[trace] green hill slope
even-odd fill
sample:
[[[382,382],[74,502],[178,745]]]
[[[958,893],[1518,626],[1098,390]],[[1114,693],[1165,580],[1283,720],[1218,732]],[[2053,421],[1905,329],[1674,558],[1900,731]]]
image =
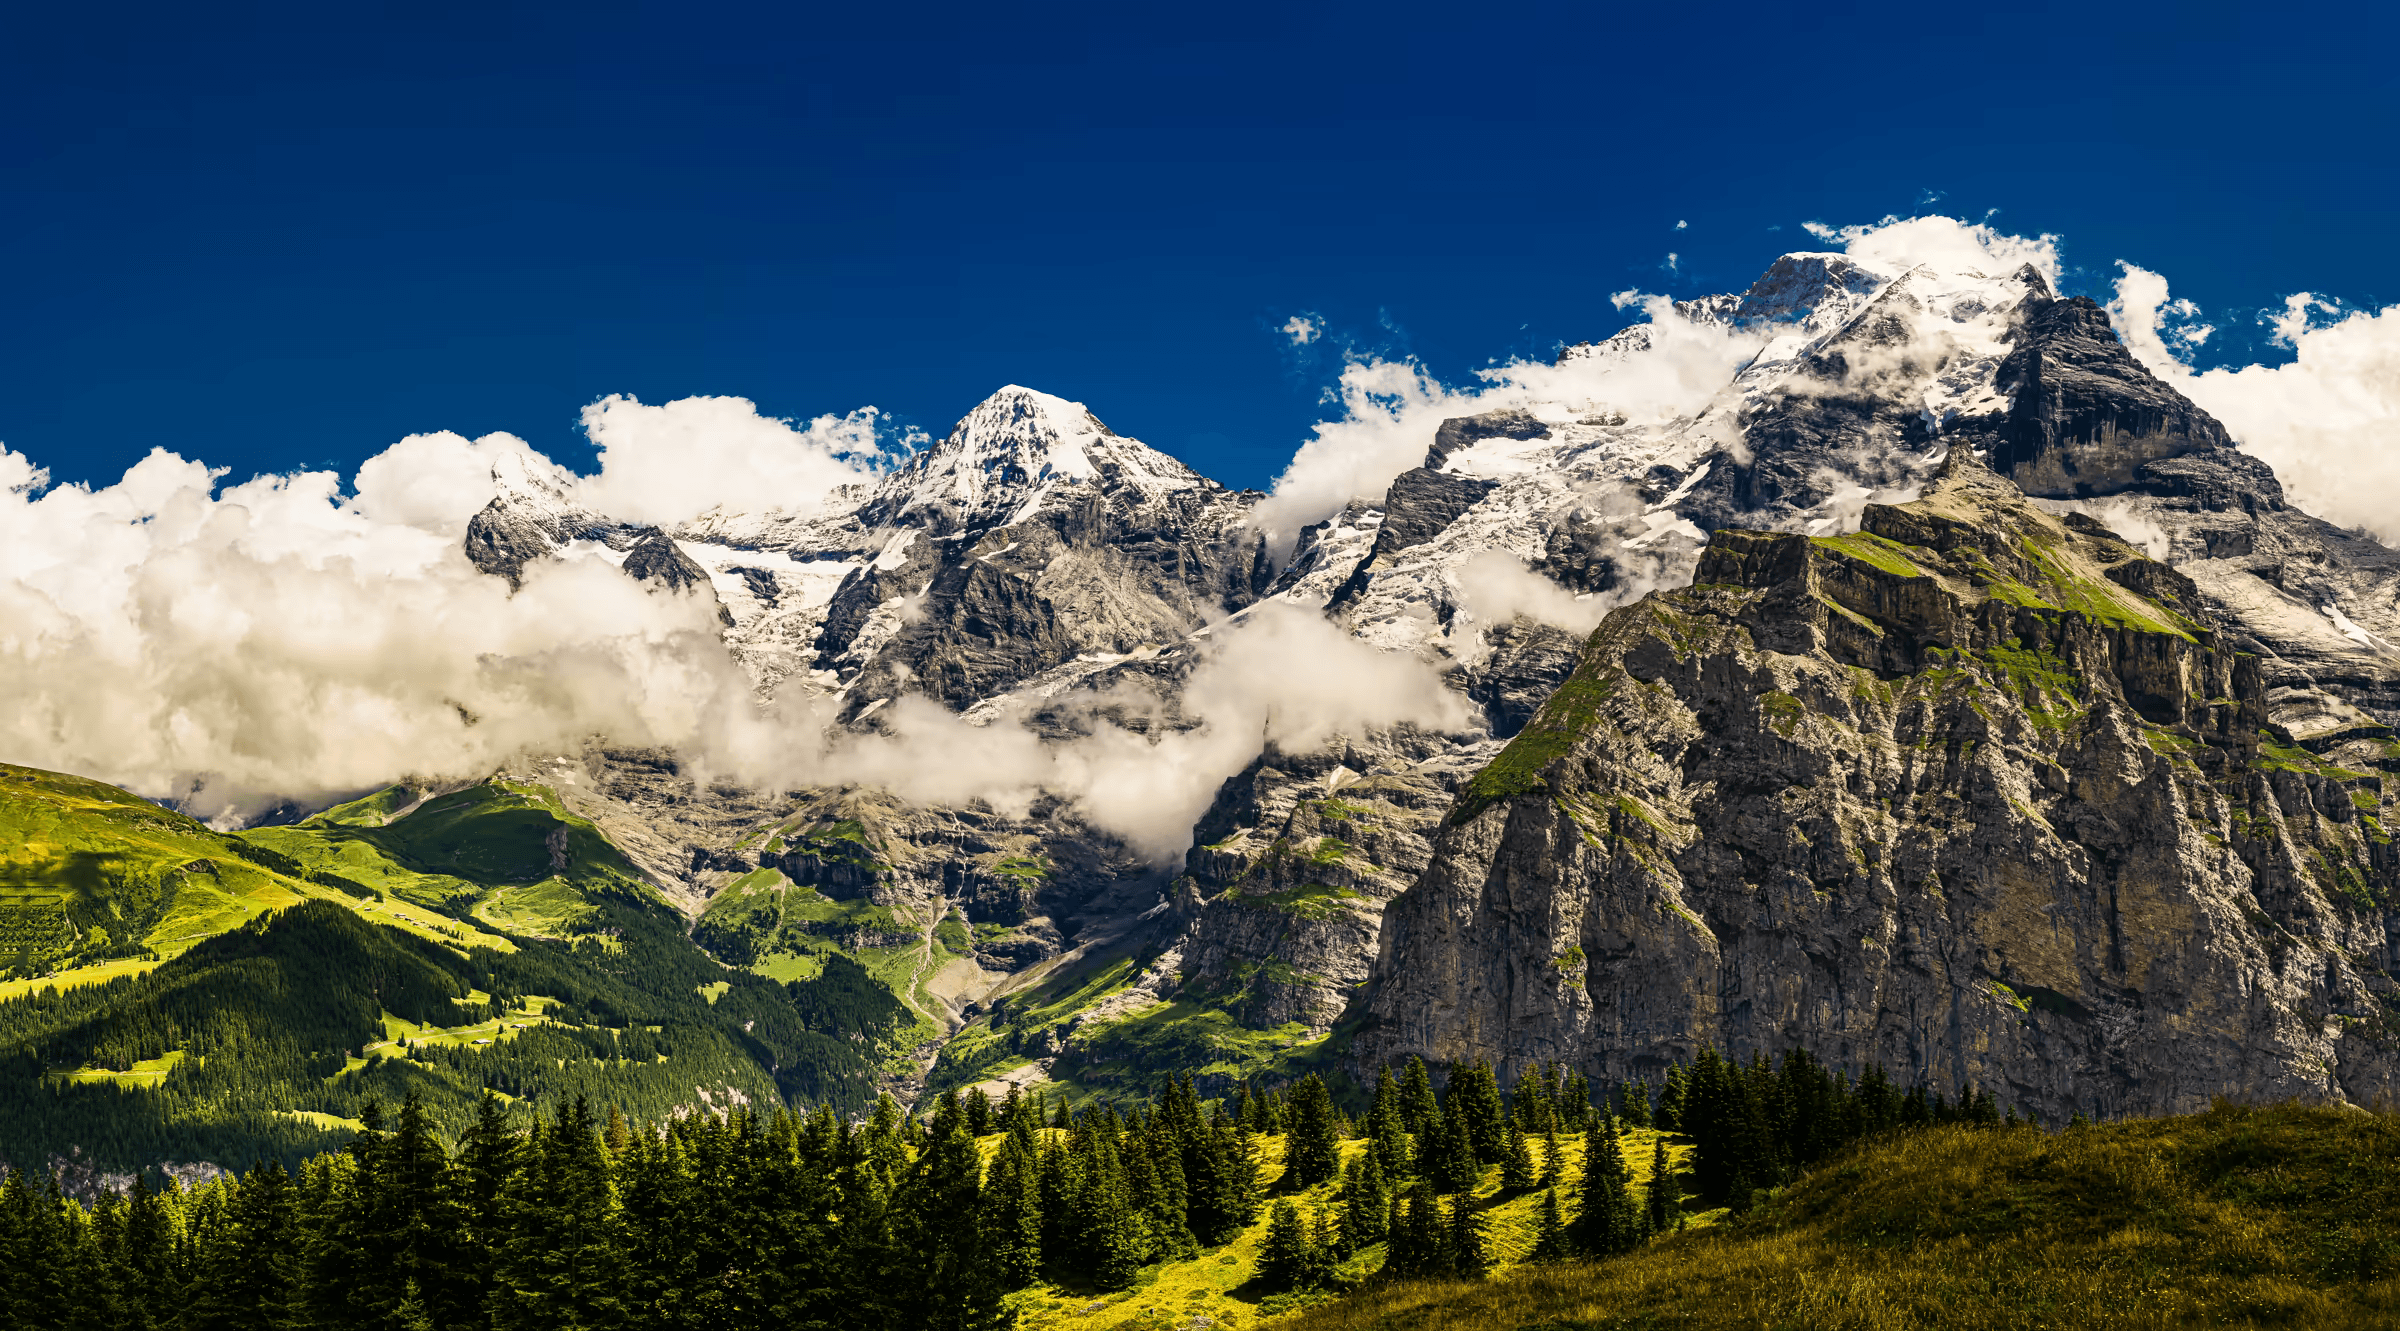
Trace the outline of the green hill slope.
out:
[[[1601,1328],[2007,1329],[2238,1326],[2361,1328],[2400,1325],[2400,1245],[2387,1220],[2400,1201],[2400,1118],[2350,1109],[2285,1106],[2077,1127],[2052,1135],[2030,1128],[1945,1126],[1885,1139],[1814,1170],[1746,1218],[1662,1240],[1616,1261],[1521,1268],[1484,1282],[1407,1282],[1377,1288],[1288,1320],[1295,1331],[1349,1331],[1373,1327],[1597,1331]]]
[[[0,984],[0,1154],[16,1159],[75,1154],[113,1168],[195,1157],[232,1165],[262,1153],[292,1158],[342,1139],[365,1097],[420,1094],[444,1126],[462,1127],[482,1089],[544,1102],[583,1094],[650,1118],[708,1106],[826,1103],[853,1110],[872,1099],[876,1064],[912,1023],[891,991],[846,958],[832,956],[809,978],[790,983],[724,967],[685,937],[683,921],[612,844],[540,786],[494,782],[426,799],[396,787],[295,825],[228,835],[103,784],[31,769],[0,767],[0,936],[8,969]]]

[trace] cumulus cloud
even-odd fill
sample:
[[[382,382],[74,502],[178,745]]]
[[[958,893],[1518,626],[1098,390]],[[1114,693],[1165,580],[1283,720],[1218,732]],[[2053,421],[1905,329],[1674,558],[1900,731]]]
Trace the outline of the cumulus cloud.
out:
[[[1447,386],[1417,361],[1361,357],[1348,361],[1329,396],[1343,408],[1340,418],[1318,423],[1251,519],[1266,532],[1278,559],[1291,549],[1301,528],[1334,515],[1353,499],[1379,499],[1401,473],[1422,464],[1441,421],[1447,418],[1547,403],[1575,412],[1613,412],[1636,424],[1667,421],[1696,414],[1763,345],[1758,335],[1684,319],[1666,296],[1626,292],[1614,298],[1618,307],[1641,311],[1645,339],[1622,356],[1569,358],[1559,364],[1519,359],[1478,371],[1478,386]]]
[[[2293,503],[2342,526],[2362,527],[2388,543],[2400,543],[2400,304],[2377,311],[2350,310],[2312,293],[2296,293],[2264,318],[2274,342],[2293,351],[2290,363],[2193,370],[2187,353],[2207,332],[2196,306],[2171,299],[2165,277],[2124,263],[2110,310],[2129,348],[2144,365],[2219,419],[2238,442],[2275,469]]]
[[[1293,315],[1279,329],[1293,346],[1304,346],[1319,340],[1323,334],[1323,323],[1315,318],[1303,315]]]
[[[577,497],[589,508],[629,521],[667,525],[721,506],[742,511],[773,509],[802,514],[818,510],[836,487],[870,481],[888,461],[878,410],[868,407],[844,416],[825,415],[801,424],[760,415],[753,402],[737,397],[691,397],[655,406],[614,394],[584,408],[583,426],[600,453],[601,472],[580,485]]]
[[[379,785],[404,774],[473,774],[526,749],[566,749],[599,732],[636,744],[688,742],[740,717],[729,705],[749,690],[717,638],[712,607],[688,597],[655,596],[599,561],[536,565],[519,594],[468,565],[446,519],[430,520],[422,487],[384,485],[369,471],[365,492],[347,503],[332,472],[260,478],[217,492],[217,475],[202,465],[156,450],[113,486],[40,488],[44,477],[19,453],[0,454],[0,687],[12,701],[0,714],[0,749],[13,761],[95,775],[155,796],[189,796],[207,813],[278,795],[313,796]],[[419,438],[402,449],[456,449]]]
[[[2029,238],[2009,234],[1987,225],[1943,216],[1930,215],[1907,218],[1888,216],[1875,223],[1836,227],[1813,221],[1803,224],[1808,233],[1827,243],[1840,245],[1849,256],[1874,271],[1896,275],[1922,264],[1949,273],[1978,272],[1990,277],[2003,277],[2029,262],[2055,290],[2060,277],[2060,236],[2048,233]]]

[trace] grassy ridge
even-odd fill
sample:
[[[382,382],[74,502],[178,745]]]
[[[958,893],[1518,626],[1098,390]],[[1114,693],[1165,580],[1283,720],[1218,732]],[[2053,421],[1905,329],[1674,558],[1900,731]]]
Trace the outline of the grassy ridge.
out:
[[[1289,1319],[1294,1331],[1360,1331],[1372,1327],[1597,1331],[1607,1328],[1801,1328],[1847,1331],[1954,1328],[1960,1331],[2227,1326],[2359,1328],[2400,1326],[2400,1237],[2389,1222],[2400,1202],[2400,1118],[2348,1109],[2281,1106],[2074,1128],[2052,1136],[2033,1129],[1939,1127],[1881,1141],[1814,1171],[1746,1219],[1665,1239],[1629,1257],[1599,1263],[1521,1268],[1486,1282],[1414,1282],[1377,1288]]]
[[[13,766],[0,769],[0,969],[0,1093],[0,1154],[33,1159],[75,1151],[114,1168],[196,1157],[239,1166],[260,1153],[292,1158],[331,1145],[365,1100],[419,1094],[446,1129],[461,1126],[483,1088],[543,1102],[580,1094],[653,1119],[713,1104],[831,1103],[850,1111],[872,1100],[875,1059],[906,1040],[909,1011],[866,971],[839,954],[817,957],[804,980],[728,970],[685,936],[683,920],[604,836],[539,785],[496,781],[426,799],[396,786],[294,825],[227,834],[98,782]]]

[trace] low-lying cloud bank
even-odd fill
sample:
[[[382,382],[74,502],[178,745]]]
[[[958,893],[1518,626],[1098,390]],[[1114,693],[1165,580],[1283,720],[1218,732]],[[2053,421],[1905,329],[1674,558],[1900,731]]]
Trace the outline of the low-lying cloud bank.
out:
[[[830,701],[795,693],[760,703],[721,639],[713,602],[654,591],[596,558],[535,562],[517,590],[469,565],[460,542],[468,518],[492,496],[491,466],[512,453],[549,467],[513,437],[413,436],[361,466],[347,494],[331,472],[259,478],[225,488],[206,466],[157,450],[110,487],[54,486],[23,454],[0,450],[0,693],[0,755],[13,762],[85,773],[213,815],[249,813],[282,798],[323,799],[405,777],[473,777],[529,753],[573,751],[589,740],[678,749],[712,776],[769,788],[857,781],[930,802],[976,799],[1020,809],[1042,790],[1077,801],[1088,818],[1158,859],[1179,853],[1217,786],[1269,742],[1304,750],[1339,732],[1404,722],[1458,729],[1471,718],[1427,664],[1364,647],[1315,614],[1267,605],[1211,631],[1182,703],[1198,727],[1152,740],[1101,722],[1079,743],[1047,743],[1007,720],[979,728],[921,700],[900,700],[883,735],[834,728]],[[776,474],[787,480],[755,493],[823,494],[824,484],[872,479],[861,415],[796,428],[758,419],[748,404],[719,399],[642,409],[615,399],[594,408],[607,449],[601,474],[578,483],[573,498],[596,508],[648,477],[659,485],[633,515],[661,521],[734,500]],[[661,459],[706,460],[731,453],[730,474],[687,479],[667,497]]]

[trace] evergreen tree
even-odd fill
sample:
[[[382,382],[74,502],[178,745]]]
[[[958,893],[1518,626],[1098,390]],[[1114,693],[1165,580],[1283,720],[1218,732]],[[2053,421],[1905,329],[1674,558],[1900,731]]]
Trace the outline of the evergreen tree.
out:
[[[1311,1227],[1308,1268],[1303,1277],[1304,1287],[1319,1288],[1333,1283],[1341,1259],[1339,1233],[1331,1210],[1317,1207]]]
[[[1385,1239],[1388,1229],[1388,1208],[1391,1200],[1387,1182],[1379,1162],[1370,1151],[1354,1159],[1346,1167],[1342,1201],[1343,1207],[1341,1227],[1343,1256],[1348,1256]]]
[[[1307,1282],[1315,1267],[1309,1234],[1296,1206],[1287,1199],[1277,1201],[1272,1209],[1266,1234],[1261,1244],[1258,1269],[1259,1282],[1268,1290],[1281,1291],[1300,1288]]]
[[[1471,1191],[1479,1180],[1480,1170],[1472,1145],[1461,1098],[1453,1096],[1444,1106],[1441,1115],[1421,1141],[1431,1145],[1430,1159],[1420,1162],[1419,1173],[1429,1179],[1438,1193],[1453,1194]]]
[[[1570,1234],[1578,1250],[1598,1256],[1610,1256],[1630,1251],[1640,1239],[1639,1212],[1631,1197],[1615,1124],[1612,1118],[1595,1117],[1587,1133],[1586,1159],[1579,1208]]]
[[[1665,1234],[1681,1227],[1680,1189],[1664,1137],[1654,1138],[1650,1180],[1647,1192],[1647,1206],[1650,1230],[1654,1233]]]
[[[979,1138],[994,1131],[994,1115],[992,1102],[986,1092],[978,1087],[971,1090],[962,1097],[968,1131],[970,1135]]]
[[[1447,1249],[1451,1270],[1461,1278],[1476,1279],[1486,1274],[1491,1266],[1488,1244],[1486,1218],[1469,1195],[1462,1195],[1454,1199]]]
[[[1430,1182],[1421,1179],[1410,1188],[1404,1198],[1396,1199],[1384,1271],[1401,1278],[1422,1278],[1448,1274],[1449,1268],[1447,1249],[1448,1239],[1439,1201]]]
[[[1367,1134],[1372,1144],[1371,1149],[1387,1178],[1397,1180],[1409,1173],[1411,1149],[1407,1133],[1407,1120],[1397,1084],[1387,1066],[1380,1069],[1372,1107],[1367,1120]]]
[[[613,1325],[622,1313],[621,1249],[607,1160],[586,1101],[580,1097],[560,1113],[532,1149],[530,1160],[503,1192],[502,1211],[507,1231],[488,1304],[494,1331],[546,1331],[550,1328]]]
[[[1563,1180],[1562,1147],[1555,1119],[1545,1131],[1545,1142],[1541,1171],[1534,1186],[1554,1190]]]
[[[1500,1098],[1496,1076],[1489,1062],[1480,1061],[1468,1067],[1454,1070],[1447,1098],[1458,1104],[1469,1138],[1470,1148],[1480,1163],[1499,1164],[1505,1152],[1504,1124],[1506,1116]]]
[[[1561,1127],[1568,1131],[1583,1131],[1589,1127],[1593,1113],[1588,1082],[1578,1070],[1569,1073],[1560,1093],[1559,1108]]]
[[[1563,1216],[1557,1189],[1551,1186],[1546,1192],[1535,1244],[1527,1259],[1536,1262],[1553,1262],[1563,1260],[1572,1255],[1573,1248]]]
[[[233,1186],[232,1206],[206,1239],[196,1265],[198,1276],[188,1317],[193,1331],[275,1331],[300,1325],[297,1206],[291,1181],[279,1162],[270,1159],[255,1166]]]
[[[1289,1104],[1289,1135],[1286,1152],[1288,1186],[1295,1190],[1306,1189],[1335,1178],[1340,1170],[1340,1140],[1330,1095],[1317,1075],[1311,1072],[1294,1087]]]
[[[519,1139],[507,1122],[506,1108],[488,1087],[479,1098],[475,1122],[461,1137],[450,1184],[460,1239],[451,1278],[461,1303],[480,1314],[492,1284],[496,1254],[506,1234],[501,1205],[502,1192],[516,1171]]]
[[[1549,1128],[1554,1121],[1555,1111],[1552,1095],[1538,1065],[1529,1065],[1520,1072],[1510,1098],[1510,1115],[1513,1122],[1528,1133],[1539,1133]]]
[[[1665,1076],[1664,1086],[1654,1114],[1654,1126],[1663,1131],[1684,1132],[1683,1116],[1687,1087],[1687,1075],[1683,1066],[1679,1063],[1669,1068]]]
[[[1439,1121],[1440,1109],[1427,1070],[1421,1058],[1412,1058],[1400,1081],[1398,1103],[1406,1129],[1413,1137],[1422,1138]]]
[[[914,1269],[905,1276],[914,1314],[907,1324],[937,1331],[992,1331],[1015,1323],[1002,1304],[1003,1287],[1000,1270],[985,1249],[979,1220],[981,1163],[974,1139],[968,1134],[964,1111],[942,1113],[943,1129],[915,1163],[895,1199],[894,1214],[902,1251],[910,1255]],[[954,1110],[957,1100],[947,1096],[943,1109]]]
[[[1619,1081],[1616,1096],[1620,1114],[1626,1123],[1633,1127],[1648,1128],[1653,1126],[1653,1115],[1649,1089],[1644,1081],[1639,1078]]]
[[[1504,1150],[1501,1158],[1502,1172],[1501,1185],[1504,1191],[1519,1192],[1534,1188],[1536,1181],[1535,1168],[1523,1125],[1512,1118],[1507,1125]]]

